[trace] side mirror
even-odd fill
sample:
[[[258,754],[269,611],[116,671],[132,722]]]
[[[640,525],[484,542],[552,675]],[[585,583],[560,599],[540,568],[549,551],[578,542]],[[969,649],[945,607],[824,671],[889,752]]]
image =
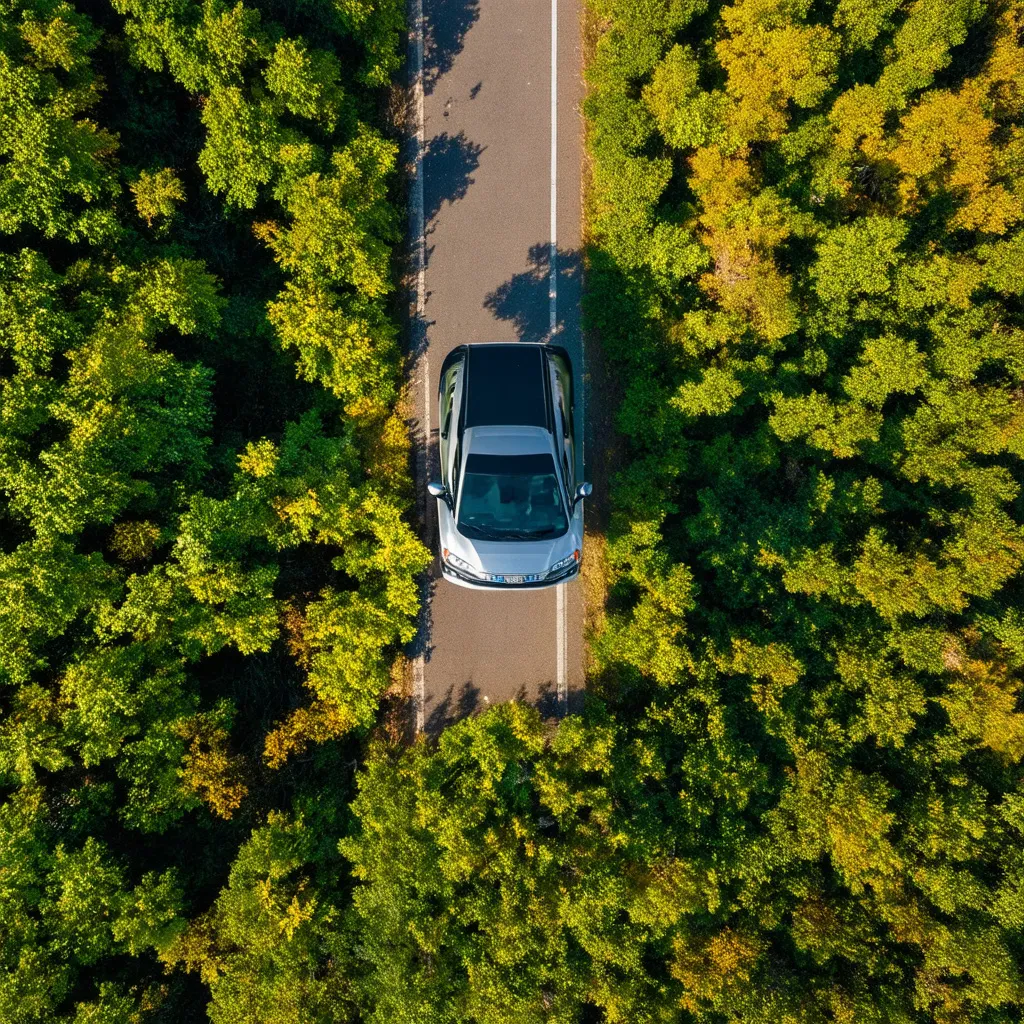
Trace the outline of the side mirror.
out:
[[[454,514],[454,506],[451,495],[446,486],[439,481],[432,481],[427,484],[428,493],[433,497],[443,500],[450,511]]]
[[[593,488],[592,484],[588,482],[583,482],[578,485],[574,496],[573,507],[575,507],[583,498],[588,497],[592,494]]]

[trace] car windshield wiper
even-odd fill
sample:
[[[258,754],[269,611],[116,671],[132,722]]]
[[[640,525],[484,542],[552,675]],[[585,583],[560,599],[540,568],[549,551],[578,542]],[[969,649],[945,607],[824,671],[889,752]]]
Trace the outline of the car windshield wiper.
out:
[[[505,539],[506,531],[496,531],[474,524],[468,523],[461,526],[462,531],[470,531],[470,535],[477,535],[478,539],[482,539],[499,541]]]
[[[558,527],[551,527],[535,531],[511,528],[504,528],[496,529],[470,523],[461,524],[460,528],[470,536],[475,536],[479,539],[498,541],[513,539],[541,539],[558,534]]]
[[[506,536],[527,539],[541,539],[545,537],[553,535],[557,532],[555,528],[545,528],[547,529],[535,531],[510,529],[504,531]]]

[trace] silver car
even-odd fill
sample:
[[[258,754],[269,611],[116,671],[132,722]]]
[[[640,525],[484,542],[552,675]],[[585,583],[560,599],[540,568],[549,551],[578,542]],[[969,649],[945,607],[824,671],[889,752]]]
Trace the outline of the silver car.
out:
[[[437,498],[442,574],[451,582],[470,588],[528,589],[553,585],[578,575],[583,543],[583,498],[591,493],[590,483],[576,483],[576,462],[572,366],[564,348],[528,343],[463,345],[451,352],[442,366],[439,389],[440,461],[441,479],[428,484],[429,493]]]

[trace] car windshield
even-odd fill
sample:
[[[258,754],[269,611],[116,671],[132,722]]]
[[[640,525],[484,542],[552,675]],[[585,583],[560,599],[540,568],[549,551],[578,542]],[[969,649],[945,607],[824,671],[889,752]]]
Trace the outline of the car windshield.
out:
[[[568,530],[568,524],[552,457],[548,454],[539,454],[508,456],[472,454],[468,456],[459,503],[458,528],[466,537],[485,540],[527,540],[561,536]]]

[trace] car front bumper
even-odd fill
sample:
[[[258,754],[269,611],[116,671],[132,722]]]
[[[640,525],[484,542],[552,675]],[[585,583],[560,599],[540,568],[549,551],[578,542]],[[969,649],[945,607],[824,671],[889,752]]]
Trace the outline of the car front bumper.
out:
[[[559,584],[574,579],[579,573],[580,562],[575,562],[556,573],[552,573],[539,580],[519,583],[500,582],[478,578],[456,569],[441,558],[440,563],[443,578],[454,584],[471,589],[513,591],[539,589]]]

